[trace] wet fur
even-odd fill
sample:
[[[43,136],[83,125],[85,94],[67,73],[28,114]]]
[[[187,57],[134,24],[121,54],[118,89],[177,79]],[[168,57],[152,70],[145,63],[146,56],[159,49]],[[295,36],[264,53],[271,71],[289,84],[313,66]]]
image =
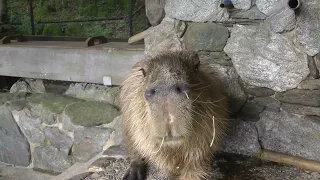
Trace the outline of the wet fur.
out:
[[[224,136],[225,128],[225,121],[227,117],[227,101],[224,90],[216,75],[208,71],[204,65],[200,64],[199,69],[195,78],[191,92],[188,95],[189,102],[192,108],[183,110],[192,112],[192,116],[184,118],[192,118],[192,122],[191,126],[193,134],[186,139],[182,145],[177,147],[173,146],[164,146],[159,151],[160,143],[151,138],[150,134],[150,118],[151,118],[147,103],[144,97],[144,93],[147,85],[141,70],[141,66],[146,62],[141,61],[135,66],[124,81],[121,88],[120,99],[122,113],[124,136],[124,141],[131,158],[131,167],[128,172],[137,166],[138,167],[144,164],[154,163],[157,166],[167,172],[171,179],[192,180],[208,179],[211,175],[211,165],[213,154],[219,146],[220,140]],[[185,59],[198,58],[194,53],[182,51],[177,52],[166,52],[154,58],[159,58],[170,59],[173,67],[179,58]],[[213,115],[215,119],[215,138],[212,148],[210,145],[213,134],[213,123],[212,119]],[[144,175],[141,179],[145,179]]]

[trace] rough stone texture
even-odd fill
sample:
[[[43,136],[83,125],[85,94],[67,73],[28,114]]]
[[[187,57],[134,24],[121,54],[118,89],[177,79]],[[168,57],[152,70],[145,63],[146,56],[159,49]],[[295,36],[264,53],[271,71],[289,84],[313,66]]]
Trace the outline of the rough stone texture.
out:
[[[19,128],[15,122],[13,117],[9,109],[5,106],[1,106],[0,109],[0,161],[5,163],[12,164],[19,166],[28,166],[30,163],[30,153],[29,144],[27,140],[21,132]]]
[[[14,84],[13,85],[10,90],[11,93],[24,92],[31,92],[42,93],[46,92],[45,89],[44,85],[42,81],[43,80],[37,79],[23,79],[25,80],[20,80],[18,81]]]
[[[187,23],[183,21],[177,20],[173,21],[175,22],[174,27],[175,25],[175,30],[178,35],[179,38],[182,38],[185,33],[187,29]]]
[[[320,12],[320,5],[318,1],[319,0],[301,0],[300,14],[297,18],[297,25],[296,36],[297,43],[303,47],[308,55],[313,56],[320,52],[320,26],[319,22]]]
[[[73,155],[76,160],[81,162],[86,161],[93,157],[95,155],[103,150],[103,147],[106,143],[111,133],[110,134],[110,129],[92,127],[94,128],[80,128],[76,130],[74,136]]]
[[[34,150],[34,154],[33,159],[34,169],[39,170],[40,170],[51,173],[61,173],[73,164],[72,160],[63,152],[58,151],[57,149],[51,146],[47,146],[49,147],[36,147]]]
[[[223,141],[221,147],[221,151],[231,153],[241,154],[243,155],[256,156],[256,155],[260,149],[260,145],[258,141],[258,135],[257,131],[253,122],[247,122],[237,119],[233,120],[232,120],[234,124],[231,128],[229,133],[227,137]]]
[[[265,110],[278,112],[280,111],[281,103],[279,101],[272,97],[255,97],[253,101],[258,104],[266,107]]]
[[[167,17],[165,17],[160,24],[154,27],[150,27],[147,31],[147,35],[144,39],[145,45],[145,55],[151,57],[152,57],[163,51],[171,50],[175,51],[176,50],[182,50],[183,48],[181,43],[179,39],[179,35],[176,31],[174,26],[175,22],[174,20]]]
[[[118,116],[111,122],[107,124],[103,125],[103,127],[108,128],[113,130],[113,131],[110,136],[108,141],[108,145],[111,146],[115,146],[124,144],[123,143],[123,136],[122,132],[123,132],[122,128],[122,124],[121,123],[122,119],[121,116]]]
[[[274,97],[283,102],[294,104],[297,104],[309,106],[320,107],[320,90],[304,90],[294,89],[284,92],[275,94],[277,95]]]
[[[310,56],[308,56],[308,65],[310,72],[310,76],[313,78],[318,79],[320,76],[319,70],[318,70],[316,62],[314,61],[317,59]]]
[[[247,98],[247,96],[244,92],[239,82],[238,75],[233,67],[224,66],[217,64],[211,63],[209,64],[204,64],[204,66],[208,66],[214,70],[214,71],[219,77],[222,81],[222,82],[228,93],[229,102],[233,102],[231,103],[230,104],[230,111],[234,113],[239,111],[242,106],[245,102]]]
[[[9,101],[5,103],[11,111],[15,110],[20,111],[26,107],[27,105],[27,101],[24,99],[18,99],[10,101]]]
[[[32,117],[39,118],[42,122],[46,124],[51,125],[55,123],[56,123],[57,119],[57,114],[47,107],[43,106],[43,104],[31,103],[28,104],[28,108],[30,111],[30,116]]]
[[[320,159],[320,125],[310,120],[309,118],[301,116],[289,114],[283,111],[279,112],[264,111],[261,115],[261,119],[256,124],[258,130],[259,136],[259,140],[261,141],[262,147],[266,149],[289,154],[306,158],[319,161]]]
[[[296,104],[282,103],[281,108],[285,111],[290,113],[303,115],[316,116],[320,116],[320,107],[315,107],[299,105]]]
[[[227,10],[223,8],[220,8],[220,6],[221,0],[177,0],[171,1],[173,0],[168,0],[167,2],[166,0],[165,10],[166,16],[176,19],[180,20],[196,22],[219,21],[224,21],[228,20],[229,16]]]
[[[189,23],[185,34],[183,38],[183,42],[188,50],[199,51],[222,51],[226,43],[229,36],[228,28],[225,27],[219,24],[211,23]]]
[[[232,2],[233,6],[237,9],[248,10],[251,8],[252,4],[252,0],[232,0]]]
[[[236,25],[232,30],[231,36],[228,41],[224,49],[227,54],[231,58],[235,68],[242,79],[243,80],[250,85],[270,88],[276,91],[283,91],[294,88],[304,79],[306,78],[309,73],[307,62],[307,55],[303,53],[298,49],[288,40],[280,34],[272,33],[266,26],[262,25],[257,27],[251,26]]]
[[[155,26],[159,24],[165,15],[164,7],[166,2],[166,0],[148,0],[146,1],[145,2],[146,12],[146,16],[147,16],[149,21],[152,26]]]
[[[265,110],[266,106],[261,105],[257,103],[251,101],[247,101],[241,109],[239,116],[242,120],[251,121],[258,121],[260,119],[259,114]]]
[[[120,157],[125,158],[127,156],[127,152],[126,152],[124,147],[119,145],[114,145],[116,146],[112,146],[107,149],[103,154],[104,155],[110,157]]]
[[[318,53],[314,58],[315,64],[318,70],[320,72],[320,53]],[[319,74],[320,74],[320,73]],[[320,77],[319,78],[320,78]]]
[[[234,18],[244,18],[255,20],[253,19],[263,20],[267,18],[267,16],[260,11],[255,4],[254,6],[252,6],[249,10],[245,11],[241,10],[242,11],[232,11],[231,13],[231,17]]]
[[[276,92],[271,89],[262,87],[249,86],[248,85],[245,89],[247,93],[252,95],[254,96],[261,97],[265,97],[273,95]]]
[[[231,58],[226,55],[226,53],[222,52],[211,52],[202,51],[198,52],[199,57],[201,62],[206,63],[214,63],[219,64],[225,66],[232,66]]]
[[[60,151],[66,153],[64,154],[68,155],[70,150],[73,143],[73,142],[72,138],[65,134],[61,132],[58,128],[54,127],[48,127],[44,129],[44,133],[47,139],[49,140],[50,144],[56,148]]]
[[[93,101],[87,101],[85,102],[78,102],[68,106],[65,110],[65,114],[70,117],[71,120],[73,124],[78,125],[89,127],[96,126],[107,123],[111,122],[115,118],[120,115],[120,112],[113,106],[111,104]]]
[[[110,103],[114,105],[118,105],[117,98],[119,94],[119,87],[108,87],[101,85],[92,84],[86,83],[74,83],[70,85],[68,90],[63,94],[70,96],[71,96],[82,99],[89,100],[101,101]]]
[[[267,22],[270,26],[273,32],[280,33],[285,31],[289,31],[295,28],[296,23],[295,12],[291,9],[287,8],[283,8],[285,9],[279,12],[280,13],[273,14],[266,19],[266,24]]]
[[[41,129],[41,123],[42,123],[41,119],[40,119],[36,117],[32,117],[31,112],[27,109],[22,110],[24,111],[12,111],[12,113],[14,117],[15,120],[21,129],[25,136],[26,136],[30,143],[42,143],[45,139],[45,137],[43,132]]]
[[[255,3],[258,9],[262,12],[268,16],[272,14],[274,14],[278,12],[284,8],[285,7],[287,7],[287,1],[285,0],[255,0]]]
[[[303,89],[316,90],[320,90],[320,79],[311,79],[309,80],[305,80],[301,82],[297,88],[299,89]]]

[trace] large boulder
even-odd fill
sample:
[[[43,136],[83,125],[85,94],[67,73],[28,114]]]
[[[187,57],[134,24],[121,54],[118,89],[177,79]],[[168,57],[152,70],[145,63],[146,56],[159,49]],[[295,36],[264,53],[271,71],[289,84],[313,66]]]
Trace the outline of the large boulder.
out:
[[[26,92],[31,92],[42,93],[46,92],[45,87],[42,80],[40,79],[22,79],[13,84],[10,90],[11,93]]]
[[[183,38],[183,42],[188,50],[197,51],[222,51],[226,43],[229,36],[229,32],[227,28],[219,24],[211,23],[189,23],[185,34]]]
[[[156,26],[157,25],[161,22],[165,15],[164,7],[166,2],[166,0],[147,0],[145,1],[146,11],[146,16],[147,16],[149,21],[152,26]]]
[[[303,116],[299,115],[294,115],[283,111],[279,112],[269,111],[265,111],[260,115],[261,119],[255,124],[258,130],[259,138],[262,148],[274,151],[288,154],[305,158],[320,161],[320,126],[319,122],[313,120],[308,117]]]
[[[29,166],[31,157],[30,152],[30,146],[27,140],[16,123],[12,115],[10,110],[4,105],[0,107],[0,161],[5,163],[12,164],[19,166]]]
[[[280,34],[273,33],[268,26],[263,25],[257,26],[250,26],[236,25],[232,30],[231,37],[230,37],[224,50],[231,58],[235,68],[242,79],[242,80],[251,85],[270,88],[276,91],[283,91],[297,87],[300,82],[306,78],[309,73],[307,60],[307,56],[294,46],[292,42],[284,36]]]
[[[187,21],[197,22],[218,21],[225,21],[229,19],[229,17],[228,13],[226,9],[220,7],[221,0],[167,0],[165,6],[165,12],[168,17],[180,20]]]
[[[319,21],[320,13],[320,5],[318,0],[301,0],[301,4],[299,16],[297,18],[296,40],[296,43],[300,45],[305,51],[308,55],[313,56],[320,52],[320,25]]]

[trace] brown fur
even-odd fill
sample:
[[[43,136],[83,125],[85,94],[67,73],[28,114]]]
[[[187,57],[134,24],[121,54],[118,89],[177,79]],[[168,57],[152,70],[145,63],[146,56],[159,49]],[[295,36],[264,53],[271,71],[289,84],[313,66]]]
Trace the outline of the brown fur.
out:
[[[131,167],[128,172],[136,167],[134,164],[153,163],[168,173],[170,177],[185,180],[195,180],[206,179],[211,176],[211,165],[213,154],[217,149],[220,141],[224,134],[225,128],[225,121],[227,117],[227,101],[224,90],[216,75],[206,70],[207,67],[200,64],[199,69],[193,74],[189,74],[188,67],[193,68],[192,63],[200,60],[195,53],[182,51],[177,52],[165,52],[151,59],[142,61],[135,65],[123,83],[121,89],[120,98],[123,122],[124,138],[127,149],[131,156]],[[187,98],[183,99],[184,104],[182,108],[176,108],[174,113],[179,117],[175,129],[179,128],[185,130],[183,141],[178,145],[168,144],[164,145],[160,148],[161,142],[153,138],[157,132],[162,132],[156,128],[161,128],[163,119],[154,120],[152,115],[153,111],[145,97],[145,92],[150,85],[150,81],[143,75],[141,69],[145,67],[149,77],[160,68],[166,69],[166,66],[182,68],[180,72],[185,73],[190,82],[183,82],[192,85]],[[210,145],[213,135],[213,115],[215,122],[215,138],[212,148]],[[162,78],[167,75],[161,70],[157,77]],[[171,73],[165,80],[165,85],[171,81]],[[155,125],[156,122],[160,122],[160,125]],[[185,62],[186,66],[181,66]],[[159,65],[158,69],[155,64]],[[187,81],[183,77],[182,80]],[[171,103],[175,103],[174,99]]]

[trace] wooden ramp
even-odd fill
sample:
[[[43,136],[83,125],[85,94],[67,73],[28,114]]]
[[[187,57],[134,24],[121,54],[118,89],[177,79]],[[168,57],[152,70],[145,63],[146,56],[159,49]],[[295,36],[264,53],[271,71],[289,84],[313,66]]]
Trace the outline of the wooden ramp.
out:
[[[105,39],[93,38],[85,38],[45,37],[33,37],[19,39],[15,38],[5,39],[4,36],[0,42],[0,75],[5,76],[21,77],[54,80],[103,84],[103,77],[111,78],[112,85],[120,85],[127,73],[135,63],[144,58],[144,44],[129,45],[126,41]],[[96,40],[100,41],[97,44]]]

